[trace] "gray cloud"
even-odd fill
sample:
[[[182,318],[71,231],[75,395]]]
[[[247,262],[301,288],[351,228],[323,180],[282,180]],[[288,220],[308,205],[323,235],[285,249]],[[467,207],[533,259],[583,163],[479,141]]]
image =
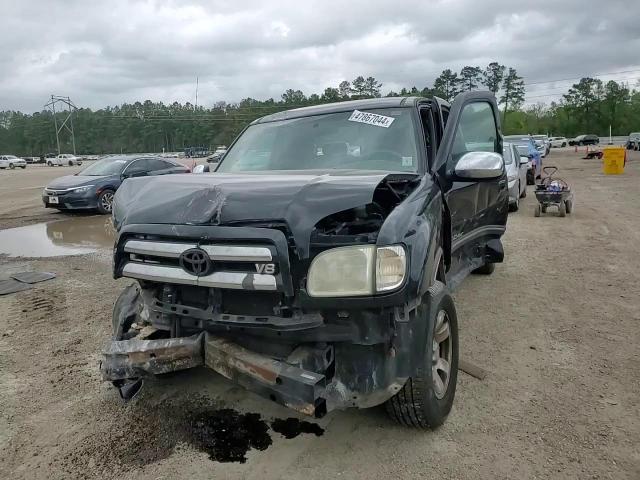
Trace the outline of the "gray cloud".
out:
[[[278,98],[286,88],[298,88],[309,94],[359,75],[373,75],[384,83],[383,90],[429,86],[443,68],[459,69],[463,65],[484,65],[494,60],[518,69],[528,83],[631,70],[627,73],[603,78],[625,79],[633,86],[640,77],[640,31],[636,24],[640,11],[639,2],[585,0],[512,2],[505,0],[473,0],[373,2],[369,1],[236,1],[178,0],[89,2],[78,0],[56,1],[0,0],[4,20],[0,35],[0,109],[39,110],[51,93],[71,96],[77,105],[96,108],[144,99],[168,102],[193,101],[196,75],[200,80],[199,103],[209,105],[219,100],[236,101],[249,96],[256,98]],[[528,89],[529,101],[548,101],[564,91],[572,81],[531,85]]]

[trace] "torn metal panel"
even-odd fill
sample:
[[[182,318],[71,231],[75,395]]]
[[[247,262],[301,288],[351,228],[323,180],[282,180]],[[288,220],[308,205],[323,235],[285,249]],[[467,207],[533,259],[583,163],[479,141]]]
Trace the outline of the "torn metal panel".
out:
[[[103,379],[111,381],[135,378],[151,374],[161,374],[191,368],[203,364],[203,343],[204,333],[187,337],[156,340],[137,340],[137,339],[113,341],[103,350],[103,360],[101,364]]]
[[[266,356],[252,352],[228,340],[207,335],[205,342],[205,363],[208,367],[248,389],[271,399],[288,407],[310,416],[321,417],[327,412],[324,394],[326,384],[326,380],[324,375],[302,369]]]

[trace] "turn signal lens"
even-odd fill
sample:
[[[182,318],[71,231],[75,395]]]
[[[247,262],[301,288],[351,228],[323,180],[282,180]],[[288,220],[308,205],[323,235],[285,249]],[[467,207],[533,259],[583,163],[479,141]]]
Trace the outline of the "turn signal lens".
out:
[[[394,246],[383,247],[377,248],[376,273],[376,291],[381,292],[397,289],[403,283],[406,272],[406,256],[404,248],[398,244]]]

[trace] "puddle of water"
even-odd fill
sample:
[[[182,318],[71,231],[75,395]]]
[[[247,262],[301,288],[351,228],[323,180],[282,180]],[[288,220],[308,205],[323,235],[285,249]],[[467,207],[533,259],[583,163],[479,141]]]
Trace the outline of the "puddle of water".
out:
[[[0,255],[4,254],[13,257],[50,257],[92,253],[99,249],[110,249],[113,245],[115,233],[109,216],[77,216],[62,220],[3,230],[0,231]]]

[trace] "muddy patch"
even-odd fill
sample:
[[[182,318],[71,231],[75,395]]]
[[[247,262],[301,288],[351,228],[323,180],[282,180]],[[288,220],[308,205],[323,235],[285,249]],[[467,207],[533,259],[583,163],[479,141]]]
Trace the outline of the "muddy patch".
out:
[[[92,253],[100,249],[107,249],[113,246],[115,235],[110,216],[74,216],[61,220],[8,229],[0,231],[0,255],[7,255],[11,257],[54,257]]]

